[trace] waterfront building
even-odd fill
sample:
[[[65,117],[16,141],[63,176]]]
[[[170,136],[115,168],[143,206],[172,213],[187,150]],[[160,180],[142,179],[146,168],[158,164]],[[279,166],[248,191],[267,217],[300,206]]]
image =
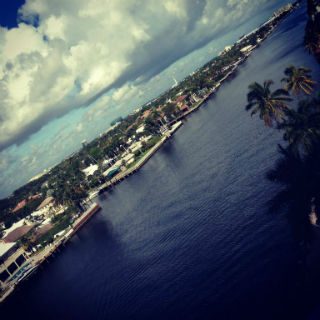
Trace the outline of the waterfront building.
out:
[[[165,134],[168,130],[168,129],[167,125],[164,125],[160,127],[160,132],[162,135],[166,135]]]
[[[153,136],[151,135],[147,136],[144,136],[140,138],[140,141],[147,142],[151,139],[152,139]]]
[[[144,112],[142,116],[140,117],[143,119],[149,118],[147,117],[151,114],[151,110],[149,109],[145,111]]]
[[[133,153],[129,153],[129,154],[122,158],[127,165],[133,162],[134,160],[135,155]]]
[[[22,200],[16,205],[14,209],[12,209],[12,213],[14,213],[26,206],[27,202],[27,201],[28,200],[24,199]]]
[[[185,100],[187,97],[187,95],[181,95],[183,96],[179,96],[176,100],[175,103],[176,103],[178,107],[183,105],[185,104]]]
[[[120,171],[120,170],[119,166],[115,166],[115,165],[109,168],[101,174],[105,177],[111,178]]]
[[[122,159],[117,160],[114,164],[114,166],[116,166],[120,167],[122,164]]]
[[[179,110],[184,113],[185,111],[186,113],[189,109],[189,107],[185,104],[181,104],[183,105],[178,105]]]
[[[196,103],[200,101],[201,100],[196,94],[192,94],[191,99],[192,97],[192,100]]]
[[[48,216],[53,214],[57,215],[63,213],[66,209],[66,207],[62,205],[56,205],[55,200],[52,196],[48,196],[47,198],[43,200],[41,204],[37,207],[36,211],[32,212],[31,215],[26,218],[30,220],[31,221],[38,221],[42,219],[42,220],[49,217]]]
[[[103,176],[109,178],[111,178],[120,171],[120,168],[117,166],[113,166],[111,167],[102,173]]]
[[[26,263],[28,258],[23,248],[19,247],[16,242],[10,243],[0,242],[0,289],[3,290],[9,282]]]
[[[250,45],[249,45],[245,47],[240,50],[242,53],[247,53],[253,50],[254,48],[254,46]]]
[[[102,163],[102,167],[105,168],[111,165],[114,160],[113,158],[109,159],[105,159]]]
[[[87,177],[88,177],[94,174],[94,172],[98,170],[98,168],[99,168],[97,164],[93,165],[94,164],[90,164],[90,166],[82,170],[82,171],[86,176]]]
[[[222,55],[228,52],[232,49],[232,46],[229,45],[225,47],[224,50],[219,53],[219,55]]]
[[[133,158],[129,159],[126,163],[126,165],[130,165],[130,164],[134,163],[135,159]]]
[[[37,228],[32,237],[32,242],[34,242],[40,238],[45,234],[51,230],[53,228],[53,224],[50,223],[51,221],[50,219],[50,222],[49,221],[45,221],[39,226]]]
[[[26,219],[22,219],[13,224],[12,225],[11,227],[3,230],[3,238],[5,237],[11,232],[19,227],[20,227],[26,224],[27,223]]]
[[[27,198],[22,200],[16,205],[14,209],[12,209],[12,213],[14,213],[25,207],[28,203],[35,200],[40,198],[41,196],[41,194],[37,194],[35,195],[30,196]]]
[[[18,227],[13,230],[6,235],[3,239],[4,242],[7,243],[12,243],[17,241],[20,239],[30,231],[35,226],[32,224],[25,224],[23,225]]]
[[[136,141],[138,142],[133,143],[130,147],[131,152],[134,153],[142,148],[142,142],[140,141]]]
[[[51,196],[48,197],[41,202],[41,203],[37,208],[37,210],[45,209],[53,205],[54,201],[54,198]]]

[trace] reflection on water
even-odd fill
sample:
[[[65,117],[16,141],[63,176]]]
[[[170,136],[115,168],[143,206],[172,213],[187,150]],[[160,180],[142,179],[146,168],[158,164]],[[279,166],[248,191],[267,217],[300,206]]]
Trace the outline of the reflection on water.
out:
[[[315,309],[314,305],[319,305],[318,296],[317,292],[320,285],[320,279],[318,269],[320,262],[320,230],[319,225],[312,225],[311,213],[318,217],[320,206],[320,173],[319,169],[320,157],[320,144],[312,152],[302,158],[298,157],[291,153],[289,148],[285,149],[279,146],[281,157],[276,163],[273,169],[267,173],[267,178],[270,180],[280,184],[282,188],[269,202],[269,213],[277,214],[281,212],[285,212],[294,237],[298,243],[299,253],[299,258],[298,262],[300,271],[299,281],[297,283],[297,290],[309,298],[305,300],[301,300],[301,304],[305,309],[307,314],[309,309]],[[316,308],[313,315],[317,320],[320,315],[320,308]]]
[[[320,156],[320,144],[314,146],[313,150],[307,154],[300,156],[292,152],[289,147],[285,148],[279,146],[279,150],[281,155],[277,161],[273,169],[267,173],[267,178],[270,180],[280,184],[283,188],[280,192],[278,192],[270,202],[270,212],[276,212],[285,208],[289,222],[293,230],[294,236],[300,243],[308,244],[312,240],[313,230],[315,226],[312,223],[310,216],[312,212],[316,215],[319,211],[320,199],[320,174],[319,170]]]
[[[314,196],[314,188],[310,175],[309,169],[301,159],[298,159],[283,151],[281,157],[276,163],[274,168],[268,172],[267,176],[270,180],[281,184],[283,187],[272,199],[269,204],[269,212],[276,213],[283,211],[287,212],[288,220],[292,228],[295,239],[300,242],[307,243],[310,241],[310,225],[309,216],[311,209],[311,200]]]

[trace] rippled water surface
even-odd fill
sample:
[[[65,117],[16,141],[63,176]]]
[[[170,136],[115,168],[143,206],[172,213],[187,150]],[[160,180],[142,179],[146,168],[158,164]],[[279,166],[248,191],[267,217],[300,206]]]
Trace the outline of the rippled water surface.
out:
[[[320,71],[314,59],[305,52],[302,45],[305,16],[303,7],[285,20],[276,31],[240,68],[236,78],[223,86],[216,96],[195,113],[176,134],[147,164],[141,171],[116,187],[114,191],[99,201],[103,208],[50,263],[45,265],[32,279],[24,284],[0,309],[1,315],[10,314],[11,319],[228,319],[293,319],[299,316],[299,306],[305,298],[300,288],[299,256],[296,242],[285,215],[268,212],[267,202],[280,190],[280,186],[273,184],[265,179],[265,174],[273,165],[278,156],[276,146],[281,138],[277,131],[265,128],[260,120],[251,118],[244,110],[248,83],[270,79],[279,80],[285,67],[291,64],[311,66],[317,75]]]

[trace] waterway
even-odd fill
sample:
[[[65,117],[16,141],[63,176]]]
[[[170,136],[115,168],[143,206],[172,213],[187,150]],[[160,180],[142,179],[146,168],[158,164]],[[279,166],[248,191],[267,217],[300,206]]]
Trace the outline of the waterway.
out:
[[[250,82],[273,78],[278,86],[285,67],[291,64],[310,66],[318,76],[320,67],[303,48],[303,32],[306,21],[305,8],[301,8],[285,20],[278,28],[242,66],[234,79],[224,84],[215,97],[211,99],[197,112],[193,114],[169,142],[136,174],[127,179],[99,201],[103,209],[84,227],[60,253],[19,288],[0,308],[0,317],[10,314],[10,319],[178,319],[302,319],[310,317],[316,305],[312,289],[306,286],[306,271],[301,262],[301,247],[284,210],[276,213],[269,210],[268,202],[282,189],[265,178],[266,172],[272,168],[278,156],[277,145],[281,140],[280,132],[265,127],[259,119],[250,117],[245,111],[247,87]]]

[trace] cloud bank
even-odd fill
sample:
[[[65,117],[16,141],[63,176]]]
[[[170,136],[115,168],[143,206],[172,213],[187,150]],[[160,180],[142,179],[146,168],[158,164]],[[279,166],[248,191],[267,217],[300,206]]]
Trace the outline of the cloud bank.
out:
[[[118,101],[124,96],[128,95],[131,88],[129,82],[147,80],[181,57],[211,41],[218,34],[223,34],[245,21],[264,7],[275,0],[156,0],[28,0],[19,12],[19,24],[15,29],[0,28],[0,150],[24,139],[54,118],[65,114],[74,108],[86,105],[110,89],[117,88],[113,98]]]

